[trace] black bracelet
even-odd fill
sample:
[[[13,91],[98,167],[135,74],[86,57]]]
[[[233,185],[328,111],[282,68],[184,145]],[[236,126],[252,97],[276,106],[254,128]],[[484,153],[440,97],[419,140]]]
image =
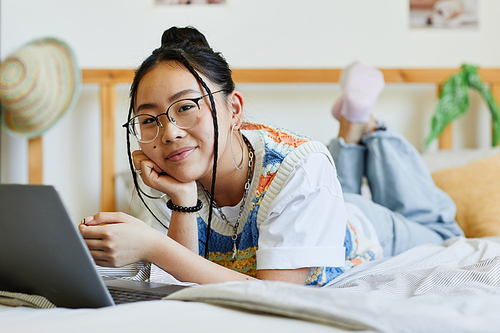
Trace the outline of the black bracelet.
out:
[[[202,201],[199,199],[198,198],[196,206],[188,207],[180,206],[173,204],[171,200],[168,200],[167,204],[167,208],[172,209],[170,210],[175,211],[185,213],[192,213],[200,211],[202,209],[203,205]]]

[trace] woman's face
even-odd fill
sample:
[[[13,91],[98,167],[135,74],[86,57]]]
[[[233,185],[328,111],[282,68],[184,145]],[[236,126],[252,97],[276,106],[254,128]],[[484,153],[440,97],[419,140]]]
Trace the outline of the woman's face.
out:
[[[201,179],[206,177],[211,178],[213,159],[214,131],[209,98],[207,96],[199,101],[200,111],[200,117],[196,125],[188,129],[181,129],[175,126],[164,115],[159,118],[163,126],[154,142],[140,144],[142,151],[165,172],[179,181],[188,182]],[[197,98],[207,94],[192,74],[182,66],[174,62],[164,62],[159,64],[143,76],[139,83],[136,95],[136,103],[134,107],[136,115],[147,114],[156,116],[165,112],[171,104],[181,99],[192,98]],[[224,96],[221,92],[212,96],[216,104],[219,127],[219,152],[224,152],[226,148],[228,130],[231,126],[231,114]],[[219,90],[207,78],[201,76],[213,92]]]

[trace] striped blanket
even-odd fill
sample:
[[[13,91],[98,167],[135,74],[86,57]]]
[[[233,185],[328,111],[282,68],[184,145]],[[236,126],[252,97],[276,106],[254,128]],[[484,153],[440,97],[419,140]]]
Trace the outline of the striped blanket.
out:
[[[453,238],[440,245],[425,245],[417,247],[397,256],[361,265],[336,279],[326,287],[320,288],[308,287],[279,282],[263,281],[234,282],[189,288],[171,295],[170,299],[197,301],[274,314],[331,325],[339,328],[387,332],[500,332],[500,244],[499,240]]]

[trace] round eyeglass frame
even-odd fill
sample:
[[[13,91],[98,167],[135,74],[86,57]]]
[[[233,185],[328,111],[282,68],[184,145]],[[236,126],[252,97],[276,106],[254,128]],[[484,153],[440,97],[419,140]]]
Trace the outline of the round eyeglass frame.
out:
[[[169,112],[172,106],[182,101],[191,101],[195,103],[198,107],[198,109],[201,109],[198,103],[203,98],[223,91],[224,90],[219,90],[212,93],[206,94],[200,97],[194,98],[186,98],[175,101],[167,108],[166,112],[159,114],[155,116],[148,114],[140,115],[132,117],[131,119],[121,126],[127,129],[128,133],[132,135],[138,142],[143,143],[150,143],[154,141],[158,136],[160,128],[165,128],[159,119],[160,116],[165,115],[169,121],[171,123],[178,128],[183,129],[188,129],[194,127],[198,122],[201,116],[198,116],[197,120],[191,125],[186,127],[184,126],[180,126],[176,123],[175,119],[169,116]],[[155,119],[157,125],[156,128],[157,129],[156,134],[153,139],[147,141],[141,140],[137,137],[133,128],[134,127],[133,123],[136,118],[147,115]]]

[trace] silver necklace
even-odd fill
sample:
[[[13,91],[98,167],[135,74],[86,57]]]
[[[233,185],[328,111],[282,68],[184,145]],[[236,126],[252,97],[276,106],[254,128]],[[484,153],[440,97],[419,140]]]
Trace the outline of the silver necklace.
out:
[[[218,212],[222,220],[233,227],[233,233],[231,237],[233,241],[233,251],[232,258],[235,259],[237,252],[237,246],[236,242],[238,237],[238,229],[245,205],[251,184],[252,178],[253,159],[254,157],[253,149],[250,144],[246,138],[244,138],[245,143],[246,143],[249,150],[249,159],[248,164],[249,170],[247,176],[247,180],[244,186],[245,190],[240,207],[237,219],[235,224],[233,225],[229,222],[227,218],[215,201],[213,203],[213,208],[217,209]],[[211,194],[205,189],[204,190],[208,203],[210,200]]]

